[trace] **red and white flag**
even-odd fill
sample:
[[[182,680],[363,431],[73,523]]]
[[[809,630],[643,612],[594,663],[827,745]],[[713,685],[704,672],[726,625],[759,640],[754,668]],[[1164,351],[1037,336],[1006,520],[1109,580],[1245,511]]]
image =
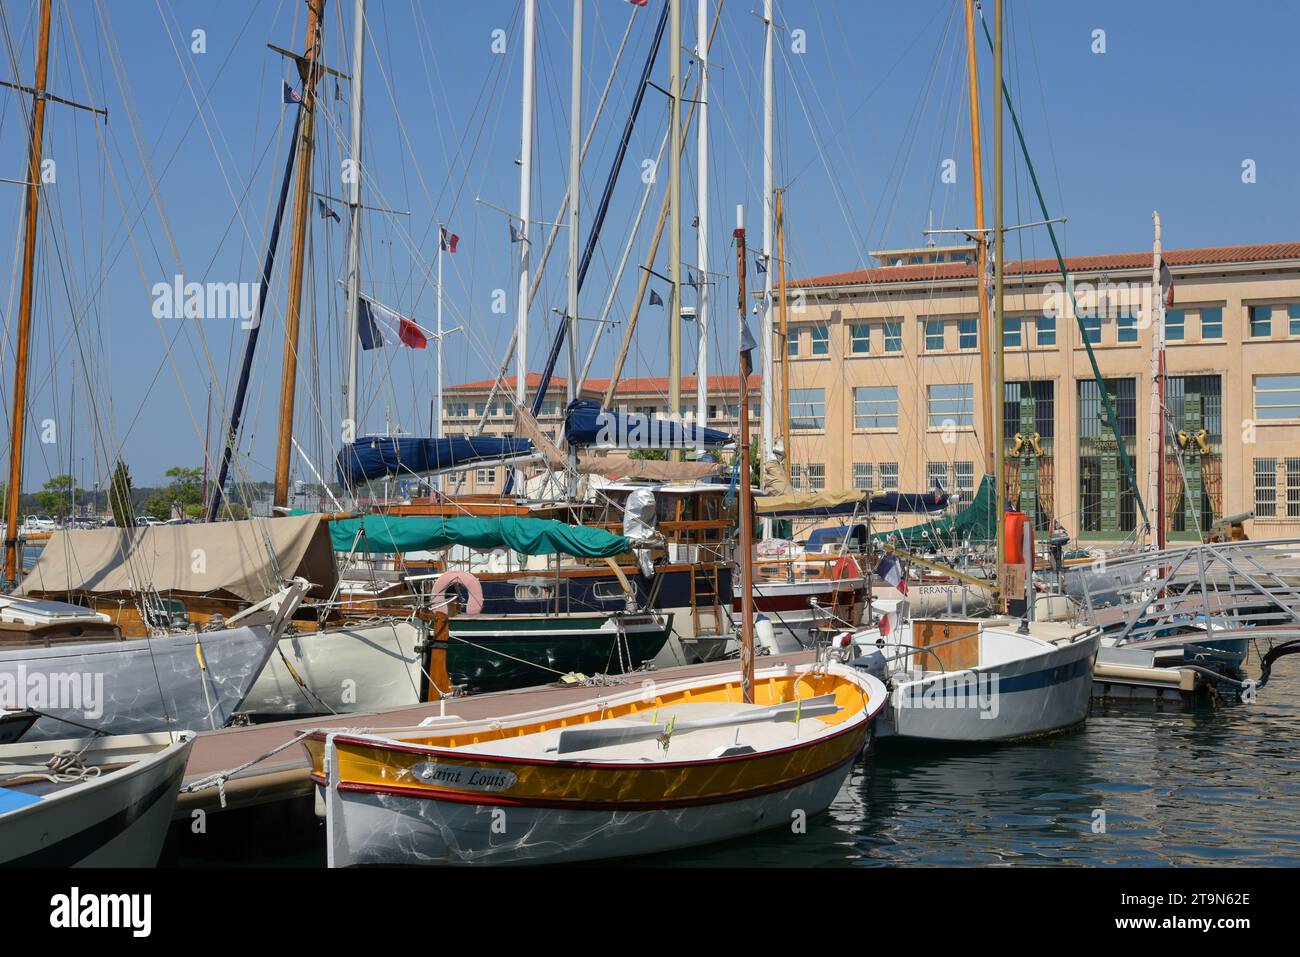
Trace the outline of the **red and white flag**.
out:
[[[397,345],[419,349],[427,348],[428,334],[414,322],[378,303],[361,296],[358,303],[358,333],[361,346],[365,351],[390,345]]]

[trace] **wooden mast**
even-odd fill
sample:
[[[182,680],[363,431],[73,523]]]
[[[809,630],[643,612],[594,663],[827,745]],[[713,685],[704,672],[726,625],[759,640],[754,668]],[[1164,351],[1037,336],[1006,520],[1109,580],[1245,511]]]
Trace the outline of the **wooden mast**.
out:
[[[754,704],[753,568],[752,563],[753,530],[752,499],[750,476],[750,443],[748,405],[748,380],[752,367],[751,351],[754,344],[746,341],[746,245],[743,221],[743,206],[737,206],[737,227],[733,234],[735,240],[738,289],[738,308],[740,327],[739,392],[739,437],[737,474],[739,521],[739,550],[741,557],[741,672],[744,703]]]
[[[997,108],[995,118],[995,315],[993,326],[995,331],[996,357],[992,401],[1000,403],[1004,391],[1005,355],[1003,334],[1004,286],[1004,217],[1003,110],[997,98],[1001,95],[1003,79],[1003,0],[996,0],[995,15],[994,89]],[[995,459],[994,478],[996,493],[995,525],[996,529],[996,589],[994,600],[996,613],[1004,612],[1006,605],[1006,588],[1005,482],[1003,476],[1005,452],[1003,441],[994,441]]]
[[[29,364],[31,319],[34,294],[34,268],[40,196],[41,163],[51,14],[51,0],[41,0],[33,95],[34,105],[30,129],[22,279],[17,336],[11,431],[11,454],[7,502],[7,517],[5,547],[5,579],[16,583],[20,567],[17,538],[22,475],[22,455],[26,410],[26,392]]]
[[[1150,296],[1152,333],[1150,413],[1150,457],[1148,499],[1154,506],[1154,520],[1151,538],[1152,545],[1159,551],[1166,547],[1166,517],[1164,483],[1165,458],[1164,451],[1166,382],[1165,377],[1165,300],[1161,280],[1162,236],[1160,215],[1157,211],[1152,213],[1154,230],[1152,280]],[[1199,502],[1194,514],[1199,517]],[[1198,528],[1198,535],[1203,531]]]
[[[284,507],[288,500],[288,477],[291,457],[305,255],[305,247],[311,187],[311,166],[313,150],[315,85],[320,73],[318,62],[325,0],[307,0],[308,12],[305,56],[298,62],[302,81],[302,118],[294,195],[293,234],[285,322],[285,338],[273,503],[277,507]]]
[[[978,341],[984,382],[993,382],[990,347],[995,331],[990,327],[987,291],[984,284],[987,271],[987,236],[985,232],[985,214],[983,190],[979,96],[979,81],[976,54],[974,7],[976,0],[965,0],[966,49],[968,80],[975,229],[977,240],[977,267],[975,287],[978,306]],[[993,476],[996,463],[995,445],[1001,441],[1001,436],[995,429],[1002,400],[1000,396],[985,397],[982,420],[986,450],[985,473]]]
[[[790,417],[788,347],[788,307],[784,237],[783,200],[783,189],[778,188],[775,192],[775,214],[776,218],[778,279],[780,343],[782,430],[781,435],[784,448],[784,469],[787,482],[791,479],[792,469],[791,428]]]

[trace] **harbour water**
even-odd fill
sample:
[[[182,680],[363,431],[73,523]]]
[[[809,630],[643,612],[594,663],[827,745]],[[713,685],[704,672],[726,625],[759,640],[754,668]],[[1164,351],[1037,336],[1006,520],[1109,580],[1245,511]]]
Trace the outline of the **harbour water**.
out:
[[[1037,742],[973,749],[883,747],[856,767],[827,814],[810,820],[803,834],[779,828],[746,840],[628,862],[623,866],[964,866],[998,865],[1169,866],[1205,865],[1300,866],[1300,658],[1283,659],[1255,703],[1216,708],[1142,704],[1095,705],[1084,728]],[[239,824],[249,832],[233,846],[217,836],[227,828],[216,815],[204,837],[176,833],[163,863],[184,866],[324,866],[324,825],[300,820],[312,812],[308,803],[299,807],[293,827],[248,817]],[[1259,660],[1253,655],[1247,672],[1258,675]]]

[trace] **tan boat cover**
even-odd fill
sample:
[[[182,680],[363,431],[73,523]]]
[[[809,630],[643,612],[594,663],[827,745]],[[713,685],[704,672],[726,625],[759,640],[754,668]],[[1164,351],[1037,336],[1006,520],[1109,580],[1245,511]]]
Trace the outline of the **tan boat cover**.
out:
[[[755,496],[755,511],[760,514],[787,512],[812,511],[833,508],[851,503],[864,501],[867,493],[862,490],[842,490],[844,491],[798,494]]]
[[[162,594],[180,592],[203,595],[225,592],[247,601],[259,601],[274,592],[282,581],[301,575],[315,586],[312,595],[330,594],[338,576],[328,527],[318,514],[220,523],[55,531],[36,562],[15,591],[19,594],[65,593],[102,594],[152,590]]]
[[[692,462],[677,462],[634,458],[622,455],[601,455],[579,454],[577,470],[580,474],[596,474],[612,480],[621,478],[663,482],[695,481],[723,474],[724,468],[720,463]],[[528,411],[516,408],[514,433],[517,437],[528,438],[543,456],[547,466],[556,471],[563,471],[567,466],[567,457],[560,447],[555,444]]]

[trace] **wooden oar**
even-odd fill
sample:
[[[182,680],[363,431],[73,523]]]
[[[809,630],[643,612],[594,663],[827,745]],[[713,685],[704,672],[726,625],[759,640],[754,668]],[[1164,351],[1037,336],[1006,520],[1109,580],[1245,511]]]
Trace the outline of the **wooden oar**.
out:
[[[839,710],[833,693],[756,710],[687,722],[656,723],[634,727],[593,728],[564,730],[560,734],[556,750],[561,754],[647,740],[691,731],[772,721],[777,722],[795,721],[808,717],[816,717],[832,714]]]

